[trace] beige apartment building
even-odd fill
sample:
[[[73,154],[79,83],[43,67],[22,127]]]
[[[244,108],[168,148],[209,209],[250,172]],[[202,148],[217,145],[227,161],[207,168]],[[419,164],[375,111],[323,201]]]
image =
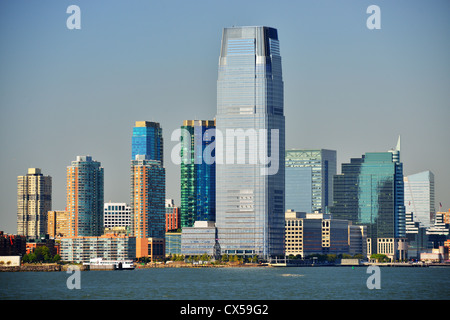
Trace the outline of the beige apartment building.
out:
[[[44,176],[39,168],[29,168],[27,175],[18,176],[17,221],[18,234],[29,238],[36,239],[46,234],[47,230],[47,212],[52,210],[52,178],[49,176]]]
[[[66,211],[48,211],[47,218],[47,232],[50,238],[59,238],[63,237],[68,236],[69,232],[69,213]]]

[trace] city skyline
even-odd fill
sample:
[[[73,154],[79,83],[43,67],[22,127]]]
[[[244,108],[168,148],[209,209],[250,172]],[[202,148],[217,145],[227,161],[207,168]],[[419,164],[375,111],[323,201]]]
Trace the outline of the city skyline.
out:
[[[446,145],[450,136],[446,127],[450,114],[448,86],[450,79],[448,3],[439,0],[430,5],[420,1],[400,1],[393,3],[378,1],[359,3],[326,1],[320,5],[307,1],[297,4],[282,2],[269,9],[252,1],[242,3],[230,1],[230,8],[218,8],[217,4],[204,1],[180,2],[172,6],[138,2],[124,6],[117,2],[95,2],[75,1],[81,8],[81,30],[68,30],[66,24],[68,3],[45,5],[17,1],[0,3],[0,40],[2,44],[0,87],[1,123],[1,193],[0,231],[17,233],[17,177],[30,168],[39,168],[53,179],[52,210],[64,210],[66,200],[65,167],[78,155],[90,155],[101,163],[105,171],[105,202],[129,202],[129,159],[131,152],[130,130],[135,121],[154,121],[161,124],[165,141],[164,158],[169,159],[173,145],[170,135],[184,119],[212,119],[216,112],[217,61],[220,53],[220,36],[223,28],[235,25],[263,25],[275,27],[280,33],[285,89],[286,149],[331,149],[337,151],[338,173],[342,164],[367,152],[384,151],[392,147],[398,135],[402,136],[402,159],[405,176],[428,170],[435,173],[436,210],[446,211],[450,206],[450,171],[447,166],[450,150]],[[173,198],[179,207],[179,166],[166,161],[167,185],[166,198]],[[373,3],[381,7],[381,30],[368,30],[366,8]],[[183,30],[196,29],[195,37],[183,37]],[[232,9],[239,3],[239,13]],[[174,49],[185,47],[181,52]]]

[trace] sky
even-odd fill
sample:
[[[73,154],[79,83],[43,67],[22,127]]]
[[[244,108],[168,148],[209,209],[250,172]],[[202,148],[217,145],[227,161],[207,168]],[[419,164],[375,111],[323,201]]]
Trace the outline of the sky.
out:
[[[43,1],[5,0],[0,2],[0,231],[17,234],[17,176],[26,174],[28,168],[37,167],[53,179],[53,210],[64,210],[66,198],[66,167],[80,155],[90,155],[105,168],[105,202],[129,202],[131,137],[135,121],[157,121],[163,127],[166,176],[166,198],[173,198],[178,206],[180,195],[180,167],[170,162],[171,149],[178,143],[171,140],[171,133],[187,119],[214,119],[216,112],[216,82],[222,31],[224,27],[262,25],[278,29],[283,71],[286,125],[286,148],[336,149],[339,173],[342,164],[367,152],[386,151],[394,147],[401,135],[401,157],[405,175],[431,170],[435,175],[436,209],[446,211],[450,208],[450,36],[449,1],[316,0],[292,1],[241,0],[169,1],[97,1],[65,0]],[[71,4],[80,7],[80,29],[68,29],[66,22],[71,15],[66,11]],[[366,24],[372,13],[365,12],[371,4],[380,7],[380,29],[369,29]]]

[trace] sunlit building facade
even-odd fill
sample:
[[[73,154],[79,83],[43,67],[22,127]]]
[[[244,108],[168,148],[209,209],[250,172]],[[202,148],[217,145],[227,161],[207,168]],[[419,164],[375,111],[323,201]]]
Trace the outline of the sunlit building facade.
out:
[[[104,170],[100,162],[93,160],[91,156],[77,156],[77,160],[72,162],[67,168],[67,197],[66,207],[69,217],[68,236],[72,237],[81,236],[101,236],[103,232],[104,179]]]
[[[434,175],[430,170],[410,175],[404,177],[405,201],[405,211],[413,214],[413,220],[420,223],[427,228],[432,226],[435,214],[435,198]]]
[[[126,203],[116,203],[110,202],[104,204],[104,227],[110,229],[110,228],[121,227],[130,228],[131,222],[131,210],[130,206]]]
[[[69,221],[70,217],[68,211],[48,211],[47,216],[47,232],[50,238],[58,238],[66,236],[69,234]]]
[[[136,237],[136,258],[151,256],[151,247],[148,245],[152,242],[149,238],[160,239],[164,240],[165,230],[165,169],[161,165],[160,161],[152,160],[145,160],[143,155],[137,155],[135,160],[131,160],[131,200],[130,204],[131,210],[131,234]]]
[[[133,128],[132,139],[132,154],[131,159],[135,160],[136,155],[144,155],[146,160],[157,160],[161,162],[161,165],[163,165],[163,138],[162,129],[159,123],[155,122],[147,121],[136,121]]]
[[[231,27],[223,30],[218,73],[216,130],[223,135],[222,160],[218,154],[218,148],[216,144],[216,225],[218,229],[218,236],[222,254],[255,255],[266,257],[284,253],[284,219],[285,175],[284,164],[285,142],[285,126],[282,71],[278,33],[276,29],[268,27]]]
[[[22,176],[18,176],[17,181],[17,225],[18,235],[22,235],[32,239],[37,239],[46,234],[47,230],[47,212],[52,209],[52,178],[49,176],[44,176],[39,168],[29,168],[27,174]]]

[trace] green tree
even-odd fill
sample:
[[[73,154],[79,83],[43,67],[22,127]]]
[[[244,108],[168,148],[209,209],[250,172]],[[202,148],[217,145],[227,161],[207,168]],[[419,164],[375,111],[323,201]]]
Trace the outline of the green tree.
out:
[[[25,263],[35,263],[37,261],[36,256],[36,254],[34,253],[31,253],[24,255],[23,259],[21,260]]]
[[[350,259],[353,257],[349,254],[344,253],[344,254],[341,255],[341,258],[344,259]]]
[[[209,261],[210,259],[210,258],[206,252],[200,256],[200,260],[203,261]]]
[[[41,247],[37,247],[34,251],[35,256],[36,254],[36,262],[47,262],[51,261],[51,256],[49,248],[46,246],[39,246]]]
[[[373,254],[369,257],[372,259],[376,259],[377,262],[389,262],[389,258],[385,255],[383,254]]]

